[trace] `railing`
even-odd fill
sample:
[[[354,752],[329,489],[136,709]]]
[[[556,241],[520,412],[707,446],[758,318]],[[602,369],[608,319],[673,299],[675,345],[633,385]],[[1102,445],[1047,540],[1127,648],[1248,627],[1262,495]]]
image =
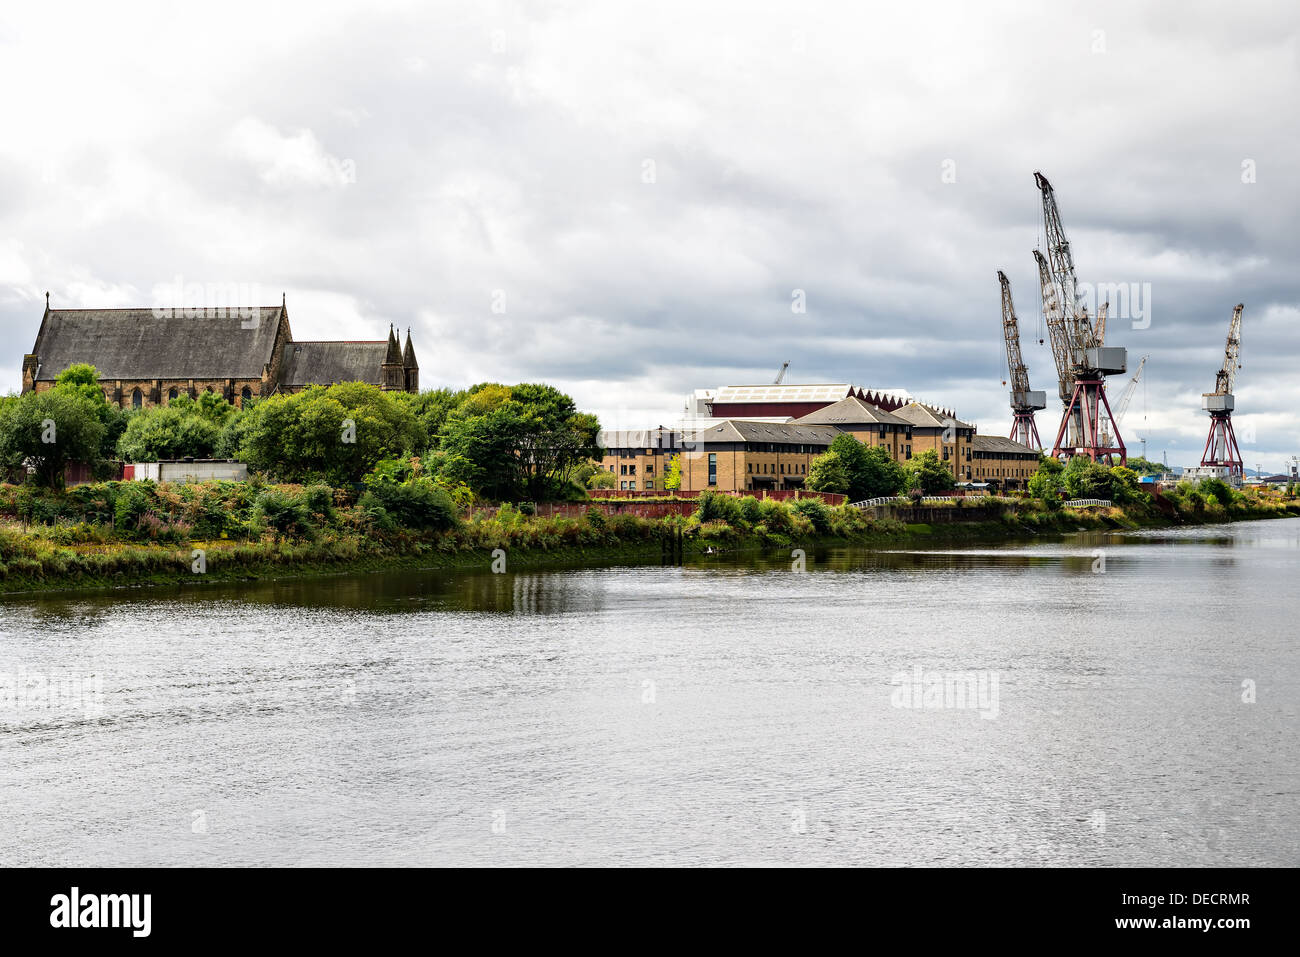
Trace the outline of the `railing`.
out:
[[[972,505],[981,505],[989,503],[1012,503],[1020,500],[1012,497],[989,495],[970,496],[952,495],[950,496],[924,496],[916,500],[916,504],[945,504],[955,502],[972,503]],[[852,507],[865,508],[870,508],[888,505],[906,506],[912,504],[914,500],[899,496],[883,496],[851,503]]]
[[[1074,508],[1095,507],[1113,507],[1113,501],[1094,498],[1081,499],[1071,500],[1064,503],[1066,507]]]

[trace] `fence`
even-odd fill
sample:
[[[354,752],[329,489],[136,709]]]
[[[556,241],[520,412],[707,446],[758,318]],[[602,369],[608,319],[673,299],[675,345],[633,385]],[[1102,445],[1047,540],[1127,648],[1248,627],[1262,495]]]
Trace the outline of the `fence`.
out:
[[[1113,503],[1109,500],[1098,499],[1094,498],[1081,499],[1071,500],[1064,503],[1066,507],[1074,508],[1093,507],[1103,507],[1108,508],[1113,507]]]

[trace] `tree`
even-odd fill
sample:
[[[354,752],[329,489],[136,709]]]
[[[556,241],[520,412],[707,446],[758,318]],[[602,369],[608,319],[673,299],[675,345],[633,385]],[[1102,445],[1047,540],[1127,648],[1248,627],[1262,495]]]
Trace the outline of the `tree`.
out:
[[[866,446],[851,434],[842,433],[833,440],[828,450],[837,454],[842,462],[848,479],[847,495],[855,501],[896,494],[906,486],[906,477],[902,466],[895,462],[886,448],[882,446]]]
[[[588,477],[585,484],[588,489],[611,489],[615,487],[617,481],[613,472],[602,469],[597,469]]]
[[[1110,469],[1104,465],[1083,456],[1075,456],[1070,459],[1065,468],[1063,478],[1066,491],[1071,499],[1086,498],[1112,499],[1112,485]]]
[[[850,479],[844,460],[838,452],[829,451],[812,459],[809,466],[807,487],[813,491],[847,494],[850,488]],[[862,500],[855,497],[855,501]]]
[[[451,413],[469,396],[467,392],[442,388],[413,395],[405,393],[395,393],[396,398],[407,405],[423,427],[429,438],[428,448],[416,450],[422,455],[429,450],[438,448],[441,431]]]
[[[68,367],[56,377],[56,383],[54,388],[80,396],[92,405],[104,429],[97,465],[106,466],[108,461],[114,457],[117,443],[124,431],[131,415],[129,411],[110,406],[99,384],[99,376],[95,366],[79,362]]]
[[[117,446],[117,455],[125,462],[150,462],[162,459],[197,458],[211,458],[220,436],[220,430],[217,424],[197,411],[195,402],[183,407],[178,402],[166,407],[160,406],[144,410],[131,417]]]
[[[1034,475],[1030,477],[1027,487],[1031,496],[1047,505],[1051,509],[1059,508],[1064,487],[1063,477],[1064,467],[1057,459],[1050,457],[1043,457]]]
[[[926,495],[933,495],[952,490],[955,485],[953,475],[940,459],[934,450],[927,450],[908,461],[904,467],[906,471],[918,479],[922,493]]]
[[[1162,474],[1168,470],[1166,466],[1161,462],[1153,462],[1141,457],[1132,457],[1127,459],[1127,467],[1133,471],[1138,475],[1157,475]]]
[[[1119,505],[1139,504],[1149,502],[1150,495],[1142,490],[1136,472],[1124,466],[1115,466],[1110,469],[1112,498],[1115,503]]]
[[[26,464],[34,468],[36,483],[47,488],[62,488],[68,463],[79,462],[95,466],[102,460],[102,444],[105,431],[97,406],[77,389],[57,386],[45,391],[27,393],[0,408],[0,468],[17,468]]]
[[[664,484],[665,489],[670,490],[680,490],[682,479],[682,462],[680,452],[671,456]],[[609,487],[613,488],[614,480],[612,472],[610,473],[610,483]]]
[[[430,456],[430,470],[452,481],[465,484],[482,496],[500,500],[539,499],[578,494],[573,488],[578,469],[603,453],[598,444],[599,423],[595,416],[577,411],[572,399],[549,384],[522,384],[511,387],[486,384],[472,388],[460,405],[449,414],[438,437],[437,450]]]
[[[408,406],[373,385],[355,382],[324,387],[314,386],[295,394],[272,396],[255,404],[236,420],[235,435],[223,435],[220,445],[237,438],[239,455],[253,468],[283,481],[296,482],[323,480],[336,485],[360,481],[381,459],[405,457],[428,443],[428,437]]]

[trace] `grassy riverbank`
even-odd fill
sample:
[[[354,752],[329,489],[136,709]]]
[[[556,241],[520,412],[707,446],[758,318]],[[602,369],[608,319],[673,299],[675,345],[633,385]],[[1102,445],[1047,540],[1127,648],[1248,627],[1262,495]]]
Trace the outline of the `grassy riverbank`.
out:
[[[462,519],[440,501],[390,490],[377,498],[316,486],[264,486],[253,483],[214,483],[186,486],[146,483],[106,483],[46,497],[0,485],[0,592],[282,578],[396,567],[511,568],[560,563],[613,564],[653,561],[671,553],[676,542],[683,555],[833,544],[897,546],[912,543],[1010,539],[1090,529],[1114,529],[1300,515],[1300,505],[1244,499],[1228,505],[1192,498],[1166,515],[1145,502],[1109,509],[1050,509],[1032,500],[975,507],[930,507],[915,514],[930,520],[910,522],[911,508],[892,509],[893,517],[876,517],[846,506],[829,507],[814,499],[788,503],[706,495],[692,515],[650,519],[614,513],[595,503],[577,518],[539,518],[506,506],[490,518]]]

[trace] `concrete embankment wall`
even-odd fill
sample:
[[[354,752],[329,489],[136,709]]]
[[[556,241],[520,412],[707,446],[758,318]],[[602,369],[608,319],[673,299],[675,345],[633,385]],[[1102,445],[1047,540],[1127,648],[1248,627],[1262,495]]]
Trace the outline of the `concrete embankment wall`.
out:
[[[864,510],[876,518],[889,518],[910,524],[947,524],[960,522],[997,521],[1003,512],[1001,506],[973,506],[969,507],[919,506],[915,507],[886,505]]]

